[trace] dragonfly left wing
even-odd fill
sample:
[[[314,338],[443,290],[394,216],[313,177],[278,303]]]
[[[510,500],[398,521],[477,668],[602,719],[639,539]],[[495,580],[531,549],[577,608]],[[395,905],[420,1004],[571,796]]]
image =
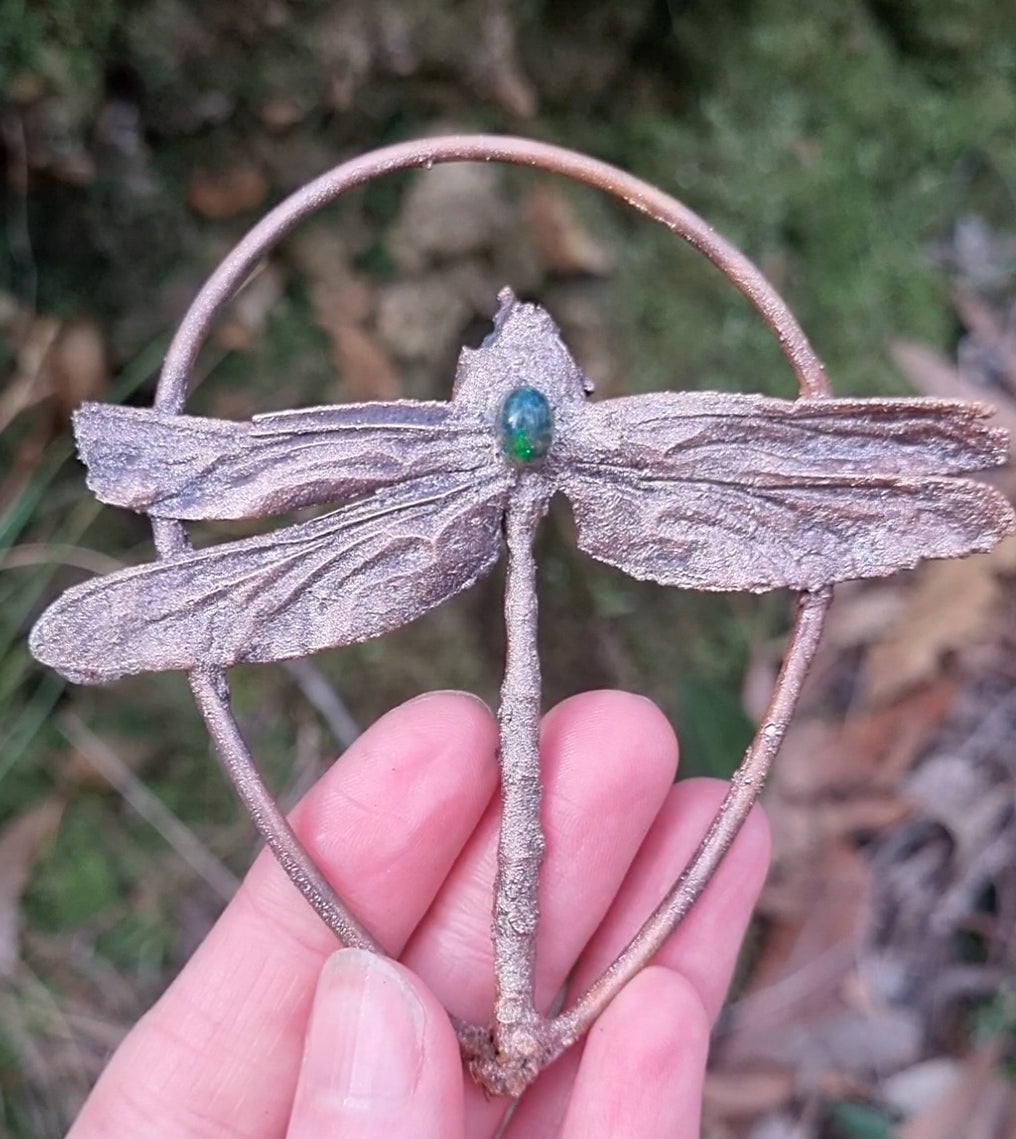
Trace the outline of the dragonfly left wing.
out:
[[[1000,464],[1006,457],[1005,433],[984,426],[985,410],[965,404],[906,400],[772,400],[756,396],[659,394],[595,404],[598,420],[591,421],[585,447],[559,485],[573,503],[580,549],[639,578],[692,589],[763,591],[784,586],[802,591],[853,578],[882,576],[916,565],[922,558],[951,557],[989,549],[1016,527],[1012,506],[995,489],[973,481],[942,476]]]
[[[37,658],[77,683],[101,683],[132,673],[288,659],[366,640],[404,625],[486,575],[498,560],[509,479],[502,469],[491,467],[487,471],[418,479],[307,522],[100,577],[69,590],[44,613],[31,633],[31,650]]]
[[[164,413],[151,409],[87,403],[73,415],[79,455],[88,468],[88,485],[101,501],[158,516],[184,520],[263,517],[314,504],[347,501],[389,485],[443,471],[478,470],[490,460],[490,434],[448,402],[395,401],[340,405],[259,415],[245,422]]]

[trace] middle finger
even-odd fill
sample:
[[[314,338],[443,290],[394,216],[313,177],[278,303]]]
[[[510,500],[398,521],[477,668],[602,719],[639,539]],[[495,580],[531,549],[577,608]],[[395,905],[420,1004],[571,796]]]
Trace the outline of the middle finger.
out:
[[[676,768],[677,748],[674,734],[662,713],[644,698],[618,692],[593,692],[566,700],[545,717],[540,740],[544,791],[543,823],[547,844],[539,891],[541,917],[537,953],[537,1006],[547,1008],[609,906],[670,788]],[[424,977],[452,1013],[469,1021],[485,1023],[490,1019],[494,993],[491,935],[492,898],[500,808],[494,802],[472,836],[427,915],[419,925],[400,960]],[[503,1110],[504,1104],[472,1093],[467,1097],[468,1134],[483,1131]]]

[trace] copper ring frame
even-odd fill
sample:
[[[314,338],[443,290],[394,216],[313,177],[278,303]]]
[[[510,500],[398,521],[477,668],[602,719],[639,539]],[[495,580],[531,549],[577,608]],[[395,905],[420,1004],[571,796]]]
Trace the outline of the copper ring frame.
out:
[[[467,161],[497,162],[540,169],[600,189],[670,229],[704,255],[739,289],[773,332],[796,377],[801,397],[822,398],[832,394],[823,368],[791,311],[756,266],[690,209],[657,188],[613,166],[557,146],[507,136],[469,135],[437,137],[395,144],[341,164],[292,194],[249,231],[206,282],[181,322],[168,351],[155,396],[154,408],[174,415],[183,411],[189,377],[214,320],[264,257],[297,224],[349,190],[386,174],[444,163]],[[659,906],[612,965],[577,1001],[554,1019],[554,1056],[575,1041],[650,955],[663,944],[707,884],[756,802],[781,742],[815,652],[832,593],[829,587],[801,595],[786,654],[767,711],[719,810],[692,859]],[[188,673],[192,691],[228,774],[257,828],[296,886],[343,944],[384,952],[344,905],[295,835],[256,769],[231,710],[225,672],[203,666]],[[179,520],[153,518],[154,542],[160,558],[188,551],[187,533]],[[484,1051],[486,1030],[460,1023],[457,1027],[467,1058],[477,1058]]]

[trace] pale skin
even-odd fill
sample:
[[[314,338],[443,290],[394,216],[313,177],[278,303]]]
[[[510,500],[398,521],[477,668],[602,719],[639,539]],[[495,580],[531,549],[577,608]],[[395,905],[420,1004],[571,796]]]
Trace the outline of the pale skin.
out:
[[[490,901],[497,839],[497,728],[487,706],[463,693],[432,693],[395,709],[364,734],[294,810],[293,825],[323,871],[398,964],[355,950],[336,950],[335,939],[267,853],[258,858],[238,894],[178,979],[120,1046],[69,1134],[69,1139],[130,1135],[135,1139],[319,1139],[322,1135],[471,1139],[495,1135],[508,1101],[487,1097],[465,1076],[447,1012],[478,1023],[489,1019],[493,996]],[[643,697],[605,690],[568,699],[544,717],[541,739],[547,854],[540,883],[541,921],[537,966],[537,1001],[545,1008],[570,975],[570,991],[581,991],[621,948],[691,856],[726,789],[710,779],[673,785],[678,745],[663,715]],[[725,996],[743,934],[767,868],[770,843],[764,817],[756,810],[694,910],[653,961],[611,1004],[584,1041],[540,1075],[525,1094],[507,1136],[698,1139],[708,1032]]]

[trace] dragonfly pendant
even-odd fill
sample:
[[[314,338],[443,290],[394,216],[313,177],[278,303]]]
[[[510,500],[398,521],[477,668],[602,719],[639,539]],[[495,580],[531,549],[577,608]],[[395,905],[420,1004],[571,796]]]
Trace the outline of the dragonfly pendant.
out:
[[[532,1003],[538,874],[543,848],[539,811],[540,670],[536,644],[536,571],[531,546],[537,525],[559,491],[571,502],[581,550],[637,578],[690,589],[763,591],[786,587],[820,599],[835,581],[886,575],[928,559],[988,550],[1016,526],[1012,507],[988,485],[957,476],[1005,463],[1008,440],[978,404],[916,399],[776,399],[757,395],[661,392],[591,402],[592,385],[569,354],[549,313],[503,290],[492,333],[479,348],[462,350],[451,401],[354,404],[262,415],[243,423],[96,404],[85,405],[74,417],[75,434],[90,486],[101,501],[171,520],[259,518],[321,503],[347,503],[310,521],[110,574],[71,589],[44,613],[31,634],[32,653],[73,681],[92,684],[143,671],[188,669],[206,717],[211,706],[193,678],[238,664],[284,660],[359,642],[398,628],[488,575],[507,545],[507,658],[500,713],[503,813],[493,925],[497,996],[492,1028],[458,1025],[463,1051],[477,1078],[493,1091],[515,1094],[571,1042],[683,916],[702,885],[680,881],[620,959],[573,1009],[546,1020]],[[280,816],[261,828],[301,889],[344,940],[373,945],[300,861],[296,841]],[[254,778],[221,721],[212,729],[226,763],[241,767],[238,788]],[[770,759],[789,716],[789,706],[766,727]]]
[[[1013,510],[997,490],[956,475],[999,465],[1007,459],[1007,433],[987,425],[988,410],[976,404],[918,399],[776,399],[757,395],[663,392],[591,402],[592,385],[570,356],[550,315],[504,291],[493,331],[480,348],[461,352],[452,401],[349,404],[262,415],[243,423],[88,403],[73,417],[77,445],[92,491],[105,503],[174,519],[256,519],[319,503],[353,502],[310,521],[104,576],[70,590],[43,615],[30,637],[35,657],[78,683],[104,682],[139,672],[278,661],[364,641],[406,624],[490,573],[500,556],[506,520],[519,511],[535,524],[557,491],[572,503],[580,549],[634,577],[689,589],[761,592],[782,587],[811,591],[841,580],[883,576],[930,559],[987,550],[1013,528]]]

